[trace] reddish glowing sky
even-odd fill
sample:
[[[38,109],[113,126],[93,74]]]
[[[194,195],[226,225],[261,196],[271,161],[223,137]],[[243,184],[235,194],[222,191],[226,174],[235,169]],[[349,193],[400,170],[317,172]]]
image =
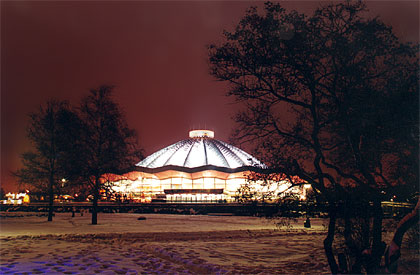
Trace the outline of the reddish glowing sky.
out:
[[[129,125],[138,131],[141,144],[147,155],[163,147],[187,137],[189,128],[213,128],[217,139],[227,140],[234,126],[231,118],[238,107],[232,104],[233,100],[224,96],[228,86],[213,79],[208,73],[206,44],[220,41],[223,29],[231,30],[243,15],[247,7],[257,4],[250,2],[125,2],[121,3],[104,1],[78,2],[49,1],[43,2],[9,2],[1,1],[1,185],[7,191],[16,191],[15,182],[9,173],[20,166],[19,154],[31,148],[24,132],[27,125],[27,114],[49,98],[67,99],[75,105],[87,91],[102,84],[116,85],[115,98],[125,111]],[[419,41],[419,2],[415,1],[367,2],[373,16],[379,15],[383,21],[394,26],[395,32],[405,41]],[[282,2],[288,10],[293,9],[310,14],[320,3],[314,1],[308,2]]]

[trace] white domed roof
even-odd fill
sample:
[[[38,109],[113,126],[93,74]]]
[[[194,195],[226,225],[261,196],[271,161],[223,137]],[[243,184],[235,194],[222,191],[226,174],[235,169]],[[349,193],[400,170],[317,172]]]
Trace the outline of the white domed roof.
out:
[[[156,168],[170,165],[191,168],[205,166],[209,165],[214,166],[228,168],[232,169],[247,166],[256,166],[261,168],[265,168],[265,165],[249,154],[238,148],[221,141],[214,139],[214,132],[206,130],[196,130],[190,132],[190,138],[178,142],[160,150],[147,157],[136,165],[141,167],[150,168]]]

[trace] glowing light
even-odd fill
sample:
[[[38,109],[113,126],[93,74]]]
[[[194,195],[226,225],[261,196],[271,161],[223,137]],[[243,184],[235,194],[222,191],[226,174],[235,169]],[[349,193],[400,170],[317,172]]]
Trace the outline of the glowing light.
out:
[[[193,130],[189,132],[189,137],[192,138],[214,138],[214,131],[206,130]]]
[[[210,189],[215,188],[215,179],[213,178],[206,178],[208,177],[204,178],[204,188],[206,189]]]
[[[182,183],[182,178],[172,178],[172,184],[175,185],[181,185]]]
[[[30,199],[29,200],[29,195],[25,193],[12,193],[10,192],[5,195],[6,198],[8,198],[1,203],[6,204],[22,204],[22,202],[27,203],[29,203]]]
[[[29,195],[25,194],[25,196],[23,198],[23,203],[30,203],[30,199]]]

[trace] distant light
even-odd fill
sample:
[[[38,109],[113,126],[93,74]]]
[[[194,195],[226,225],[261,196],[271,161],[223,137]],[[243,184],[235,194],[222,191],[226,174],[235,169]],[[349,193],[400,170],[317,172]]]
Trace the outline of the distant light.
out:
[[[214,131],[208,130],[193,130],[189,132],[189,137],[192,138],[214,138]]]
[[[64,178],[61,180],[64,184],[66,181],[66,179]]]
[[[30,198],[29,195],[25,194],[25,196],[23,198],[22,202],[25,203],[29,203],[30,202]]]

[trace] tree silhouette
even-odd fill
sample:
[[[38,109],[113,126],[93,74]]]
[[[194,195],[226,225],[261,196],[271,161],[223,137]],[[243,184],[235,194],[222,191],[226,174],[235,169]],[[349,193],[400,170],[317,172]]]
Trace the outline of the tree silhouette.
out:
[[[100,197],[100,190],[107,187],[101,181],[102,176],[106,173],[119,173],[133,165],[141,156],[141,150],[138,149],[137,142],[137,136],[134,130],[128,128],[126,121],[120,108],[112,99],[112,86],[102,86],[97,89],[90,90],[90,94],[83,98],[80,108],[80,115],[83,125],[80,137],[75,145],[75,149],[78,153],[78,157],[75,163],[78,168],[82,181],[87,184],[90,194],[93,195],[92,220],[92,224],[97,224],[97,208]]]
[[[364,19],[365,5],[361,2],[346,2],[327,5],[316,10],[312,16],[308,17],[295,11],[287,12],[278,4],[266,3],[264,13],[260,14],[256,8],[250,8],[233,32],[224,31],[225,42],[219,45],[209,45],[209,59],[211,74],[221,81],[227,81],[231,84],[228,94],[244,104],[246,109],[235,117],[240,126],[234,135],[239,142],[249,142],[255,145],[257,151],[273,168],[290,175],[296,175],[308,182],[330,206],[328,233],[323,245],[332,273],[345,272],[360,273],[363,267],[367,273],[378,272],[381,258],[385,248],[382,239],[382,216],[381,200],[398,186],[405,184],[416,190],[418,181],[418,102],[418,62],[417,47],[399,41],[390,27],[382,23],[378,18]],[[349,270],[340,255],[338,267],[332,247],[338,217],[344,220],[344,235],[346,244],[354,260]],[[361,220],[362,232],[361,239],[355,239],[352,229],[357,220]]]
[[[0,200],[3,200],[4,199],[6,194],[3,188],[0,187]]]
[[[59,187],[63,178],[67,178],[69,175],[65,167],[69,161],[69,153],[71,149],[73,130],[77,117],[75,113],[71,111],[67,102],[52,99],[47,102],[45,106],[40,106],[38,111],[30,114],[30,121],[27,130],[27,135],[36,150],[25,152],[21,156],[24,167],[18,170],[14,173],[20,184],[30,185],[34,190],[42,192],[48,190],[49,204],[48,221],[52,221],[53,213],[53,209],[54,195],[58,193]]]

